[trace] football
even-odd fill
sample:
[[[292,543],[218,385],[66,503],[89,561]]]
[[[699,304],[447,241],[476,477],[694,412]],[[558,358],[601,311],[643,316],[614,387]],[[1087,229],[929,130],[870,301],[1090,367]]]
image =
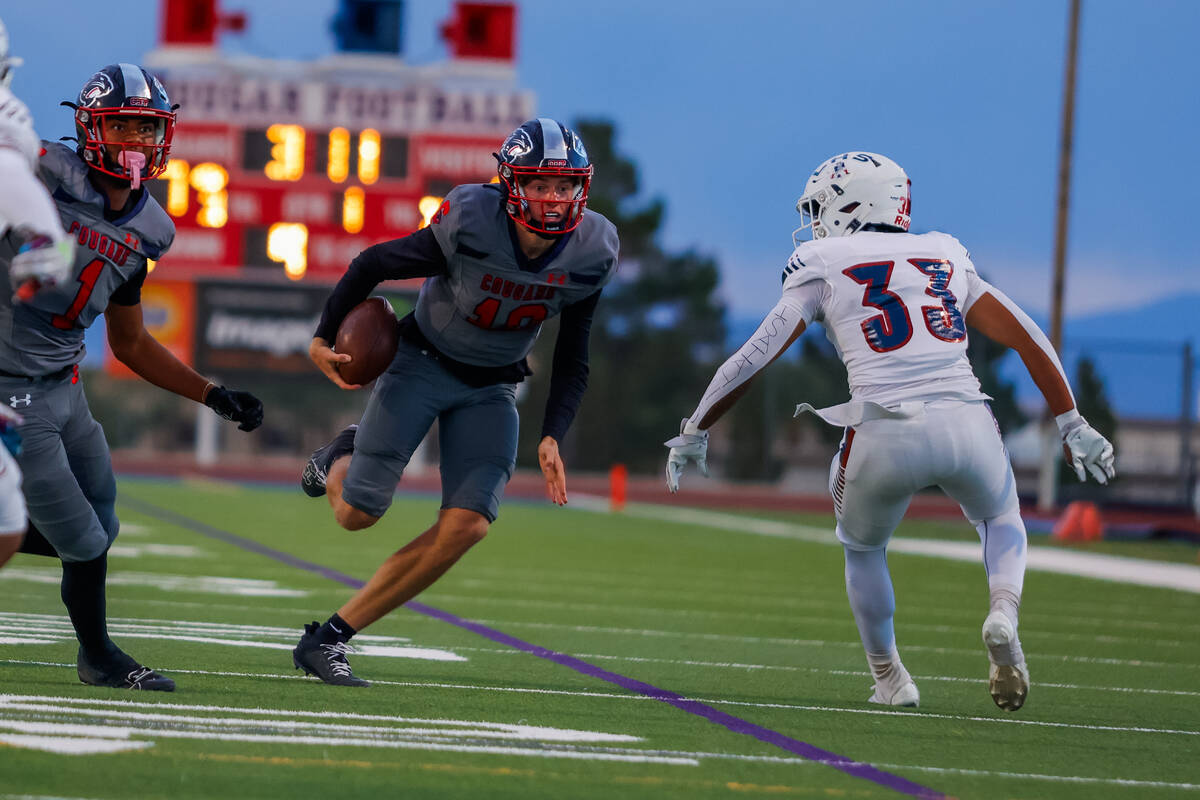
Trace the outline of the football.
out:
[[[334,351],[351,355],[353,361],[339,365],[338,370],[343,380],[351,384],[365,384],[375,379],[388,367],[395,355],[398,344],[397,320],[390,302],[381,296],[373,296],[354,307],[341,322],[337,332]]]

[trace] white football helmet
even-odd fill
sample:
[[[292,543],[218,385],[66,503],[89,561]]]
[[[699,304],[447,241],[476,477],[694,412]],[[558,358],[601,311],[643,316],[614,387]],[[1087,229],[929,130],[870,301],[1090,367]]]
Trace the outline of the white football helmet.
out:
[[[799,247],[801,232],[811,228],[813,240],[852,234],[869,224],[890,226],[905,231],[909,230],[911,208],[910,181],[904,169],[886,156],[865,152],[849,152],[832,157],[821,164],[813,173],[796,205],[802,217],[802,225],[793,232],[793,242]]]
[[[9,56],[9,38],[5,27],[2,20],[0,20],[0,86],[6,87],[10,84],[12,77],[11,68],[23,64],[22,59]]]

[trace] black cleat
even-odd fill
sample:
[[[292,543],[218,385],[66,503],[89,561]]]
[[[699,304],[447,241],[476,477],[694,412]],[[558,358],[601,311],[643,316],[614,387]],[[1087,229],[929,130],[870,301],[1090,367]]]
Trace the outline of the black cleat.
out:
[[[88,685],[126,689],[152,691],[174,691],[176,686],[174,681],[142,665],[120,650],[106,662],[99,664],[92,664],[87,661],[81,648],[77,657],[77,673],[81,682]]]
[[[345,642],[323,643],[316,641],[315,635],[321,624],[315,621],[305,626],[305,633],[292,653],[295,668],[304,670],[307,675],[313,675],[330,685],[364,687],[371,685],[368,681],[355,677],[345,655],[353,652],[353,648]]]
[[[336,459],[353,451],[354,437],[359,425],[351,424],[340,432],[331,442],[313,452],[304,468],[300,483],[302,489],[309,497],[319,497],[326,494],[326,482],[328,471]]]

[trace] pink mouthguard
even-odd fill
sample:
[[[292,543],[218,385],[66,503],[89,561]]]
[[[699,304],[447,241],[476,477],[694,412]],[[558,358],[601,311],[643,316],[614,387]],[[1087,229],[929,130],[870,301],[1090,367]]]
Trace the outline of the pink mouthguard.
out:
[[[132,189],[138,189],[140,185],[142,177],[142,172],[146,165],[147,160],[145,154],[140,152],[128,150],[122,150],[118,155],[117,162],[126,169],[129,174]]]

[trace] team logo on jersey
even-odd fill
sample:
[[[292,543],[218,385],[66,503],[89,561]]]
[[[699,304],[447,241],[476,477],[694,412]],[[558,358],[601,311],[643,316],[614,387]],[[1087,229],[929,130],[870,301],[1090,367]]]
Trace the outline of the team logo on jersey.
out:
[[[448,200],[444,200],[440,207],[431,219],[429,224],[438,224],[449,211],[450,207]]]
[[[114,91],[114,84],[109,75],[103,72],[98,72],[83,86],[78,99],[79,105],[86,106],[92,106],[97,105],[99,100]]]
[[[523,128],[517,128],[505,142],[502,147],[502,152],[506,159],[514,159],[527,154],[533,150],[533,142],[528,132]]]
[[[23,398],[14,395],[9,398],[9,405],[13,408],[30,406],[32,398],[30,393],[26,393]]]

